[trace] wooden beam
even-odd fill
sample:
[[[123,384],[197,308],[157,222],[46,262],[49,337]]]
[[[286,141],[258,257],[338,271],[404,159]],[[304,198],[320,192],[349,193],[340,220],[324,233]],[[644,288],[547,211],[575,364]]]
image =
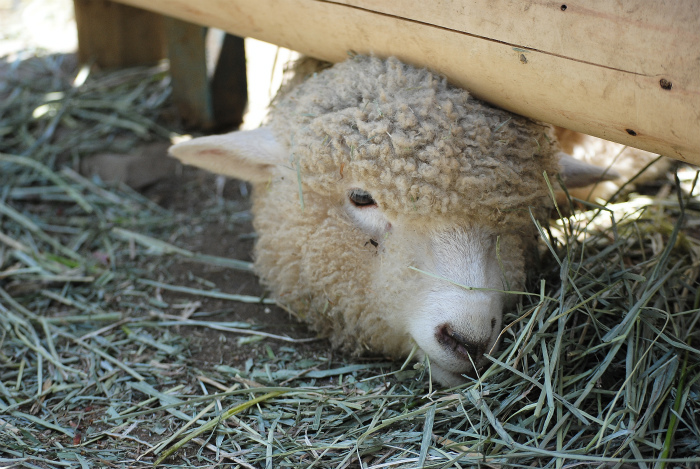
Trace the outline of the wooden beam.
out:
[[[506,0],[444,0],[440,2],[360,0],[258,0],[200,1],[195,4],[185,0],[119,0],[197,23],[219,28],[240,36],[254,37],[330,61],[342,61],[349,50],[383,56],[394,55],[407,62],[429,67],[444,74],[453,82],[472,91],[477,96],[516,113],[700,165],[700,3],[694,0],[631,0],[623,3],[604,0],[545,2]]]

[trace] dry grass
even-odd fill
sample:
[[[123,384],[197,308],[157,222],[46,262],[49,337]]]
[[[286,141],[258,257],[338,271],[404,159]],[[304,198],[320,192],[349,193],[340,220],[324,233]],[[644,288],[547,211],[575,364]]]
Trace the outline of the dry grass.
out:
[[[428,384],[429,364],[332,361],[324,355],[306,354],[298,341],[288,340],[274,352],[269,346],[242,367],[200,367],[190,359],[182,330],[196,326],[242,334],[241,347],[250,341],[278,339],[247,324],[185,318],[175,313],[188,305],[164,302],[159,292],[167,288],[200,297],[224,295],[216,289],[168,284],[158,275],[179,259],[192,259],[230,269],[250,269],[247,263],[198,254],[172,243],[173,233],[182,229],[183,216],[164,210],[126,187],[110,187],[78,175],[69,165],[83,154],[170,133],[156,119],[169,93],[166,70],[142,69],[92,77],[62,68],[58,57],[43,57],[4,72],[0,90],[0,464],[4,467],[185,467],[295,468],[396,467],[697,467],[700,463],[700,375],[698,350],[700,221],[694,175],[670,185],[673,191],[654,199],[641,197],[585,211],[543,230],[543,273],[519,310],[508,313],[500,350],[490,357],[492,365],[458,389],[435,389]],[[260,298],[225,295],[226,300],[260,302]]]

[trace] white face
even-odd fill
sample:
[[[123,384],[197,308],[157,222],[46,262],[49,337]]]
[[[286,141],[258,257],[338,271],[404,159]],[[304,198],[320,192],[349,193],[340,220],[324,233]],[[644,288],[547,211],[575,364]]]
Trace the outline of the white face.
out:
[[[386,319],[396,331],[408,333],[430,360],[433,378],[447,385],[457,384],[463,381],[461,375],[473,371],[473,365],[483,362],[483,353],[489,353],[495,345],[501,330],[501,320],[505,299],[503,275],[496,255],[496,237],[485,228],[474,226],[445,226],[417,229],[400,220],[389,220],[367,192],[354,185],[346,191],[345,211],[355,226],[370,236],[378,245],[381,260],[380,271],[375,281],[379,285],[387,279],[402,279],[395,282],[403,285],[384,285],[379,289],[386,294],[387,309],[395,308],[400,311],[387,311]],[[407,283],[403,280],[408,277],[413,279]],[[424,272],[413,271],[411,267]]]

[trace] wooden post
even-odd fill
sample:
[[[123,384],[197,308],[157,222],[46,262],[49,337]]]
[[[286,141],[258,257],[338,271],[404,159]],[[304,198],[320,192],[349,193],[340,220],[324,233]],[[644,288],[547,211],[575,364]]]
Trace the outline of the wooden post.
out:
[[[170,61],[170,72],[172,77],[173,99],[184,124],[189,127],[210,128],[214,127],[214,119],[209,88],[209,82],[206,63],[205,44],[206,28],[190,23],[172,18],[165,18],[165,31],[168,47],[168,54]]]
[[[81,63],[93,62],[101,67],[112,68],[154,64],[165,57],[165,44],[163,33],[162,16],[145,10],[106,0],[74,0],[75,16],[77,27],[79,47],[78,56]]]
[[[105,68],[116,68],[143,65],[153,65],[167,56],[170,60],[170,71],[173,82],[173,100],[186,126],[191,128],[232,130],[240,125],[247,100],[247,87],[243,39],[229,35],[225,37],[217,67],[210,87],[206,63],[205,37],[207,28],[120,3],[107,0],[74,0],[74,4],[79,43],[79,60],[83,63],[92,63]]]
[[[173,90],[173,99],[186,127],[210,130],[235,130],[241,125],[247,101],[247,87],[244,44],[242,38],[229,35],[225,36],[213,77],[210,83],[206,62],[206,28],[172,18],[165,18],[165,28]]]

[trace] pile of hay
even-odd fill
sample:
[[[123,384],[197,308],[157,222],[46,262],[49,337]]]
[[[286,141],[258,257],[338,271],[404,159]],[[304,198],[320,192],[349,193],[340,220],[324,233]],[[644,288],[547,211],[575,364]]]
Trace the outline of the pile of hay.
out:
[[[143,139],[170,137],[170,131],[157,121],[170,92],[165,69],[140,69],[96,76],[64,66],[61,56],[34,58],[19,64],[3,64],[0,91],[0,468],[143,467],[156,463],[161,467],[319,468],[456,467],[700,467],[700,353],[698,349],[700,222],[695,173],[686,171],[682,180],[667,183],[658,198],[639,197],[578,213],[543,230],[543,274],[518,310],[506,315],[501,349],[477,378],[456,389],[437,389],[428,385],[429,362],[419,366],[333,357],[324,342],[310,346],[291,340],[282,343],[248,324],[181,317],[186,300],[164,300],[160,293],[171,289],[193,300],[206,297],[260,303],[261,312],[269,300],[227,294],[192,277],[191,285],[172,285],[162,273],[184,259],[217,265],[223,269],[249,269],[249,264],[200,254],[176,246],[186,220],[183,214],[165,210],[125,186],[109,186],[76,173],[76,161],[91,152],[123,150]],[[244,365],[203,366],[190,358],[185,330],[195,327],[219,330],[228,337],[242,333],[238,348],[258,347]],[[223,212],[214,208],[201,212],[198,224],[221,218]]]

